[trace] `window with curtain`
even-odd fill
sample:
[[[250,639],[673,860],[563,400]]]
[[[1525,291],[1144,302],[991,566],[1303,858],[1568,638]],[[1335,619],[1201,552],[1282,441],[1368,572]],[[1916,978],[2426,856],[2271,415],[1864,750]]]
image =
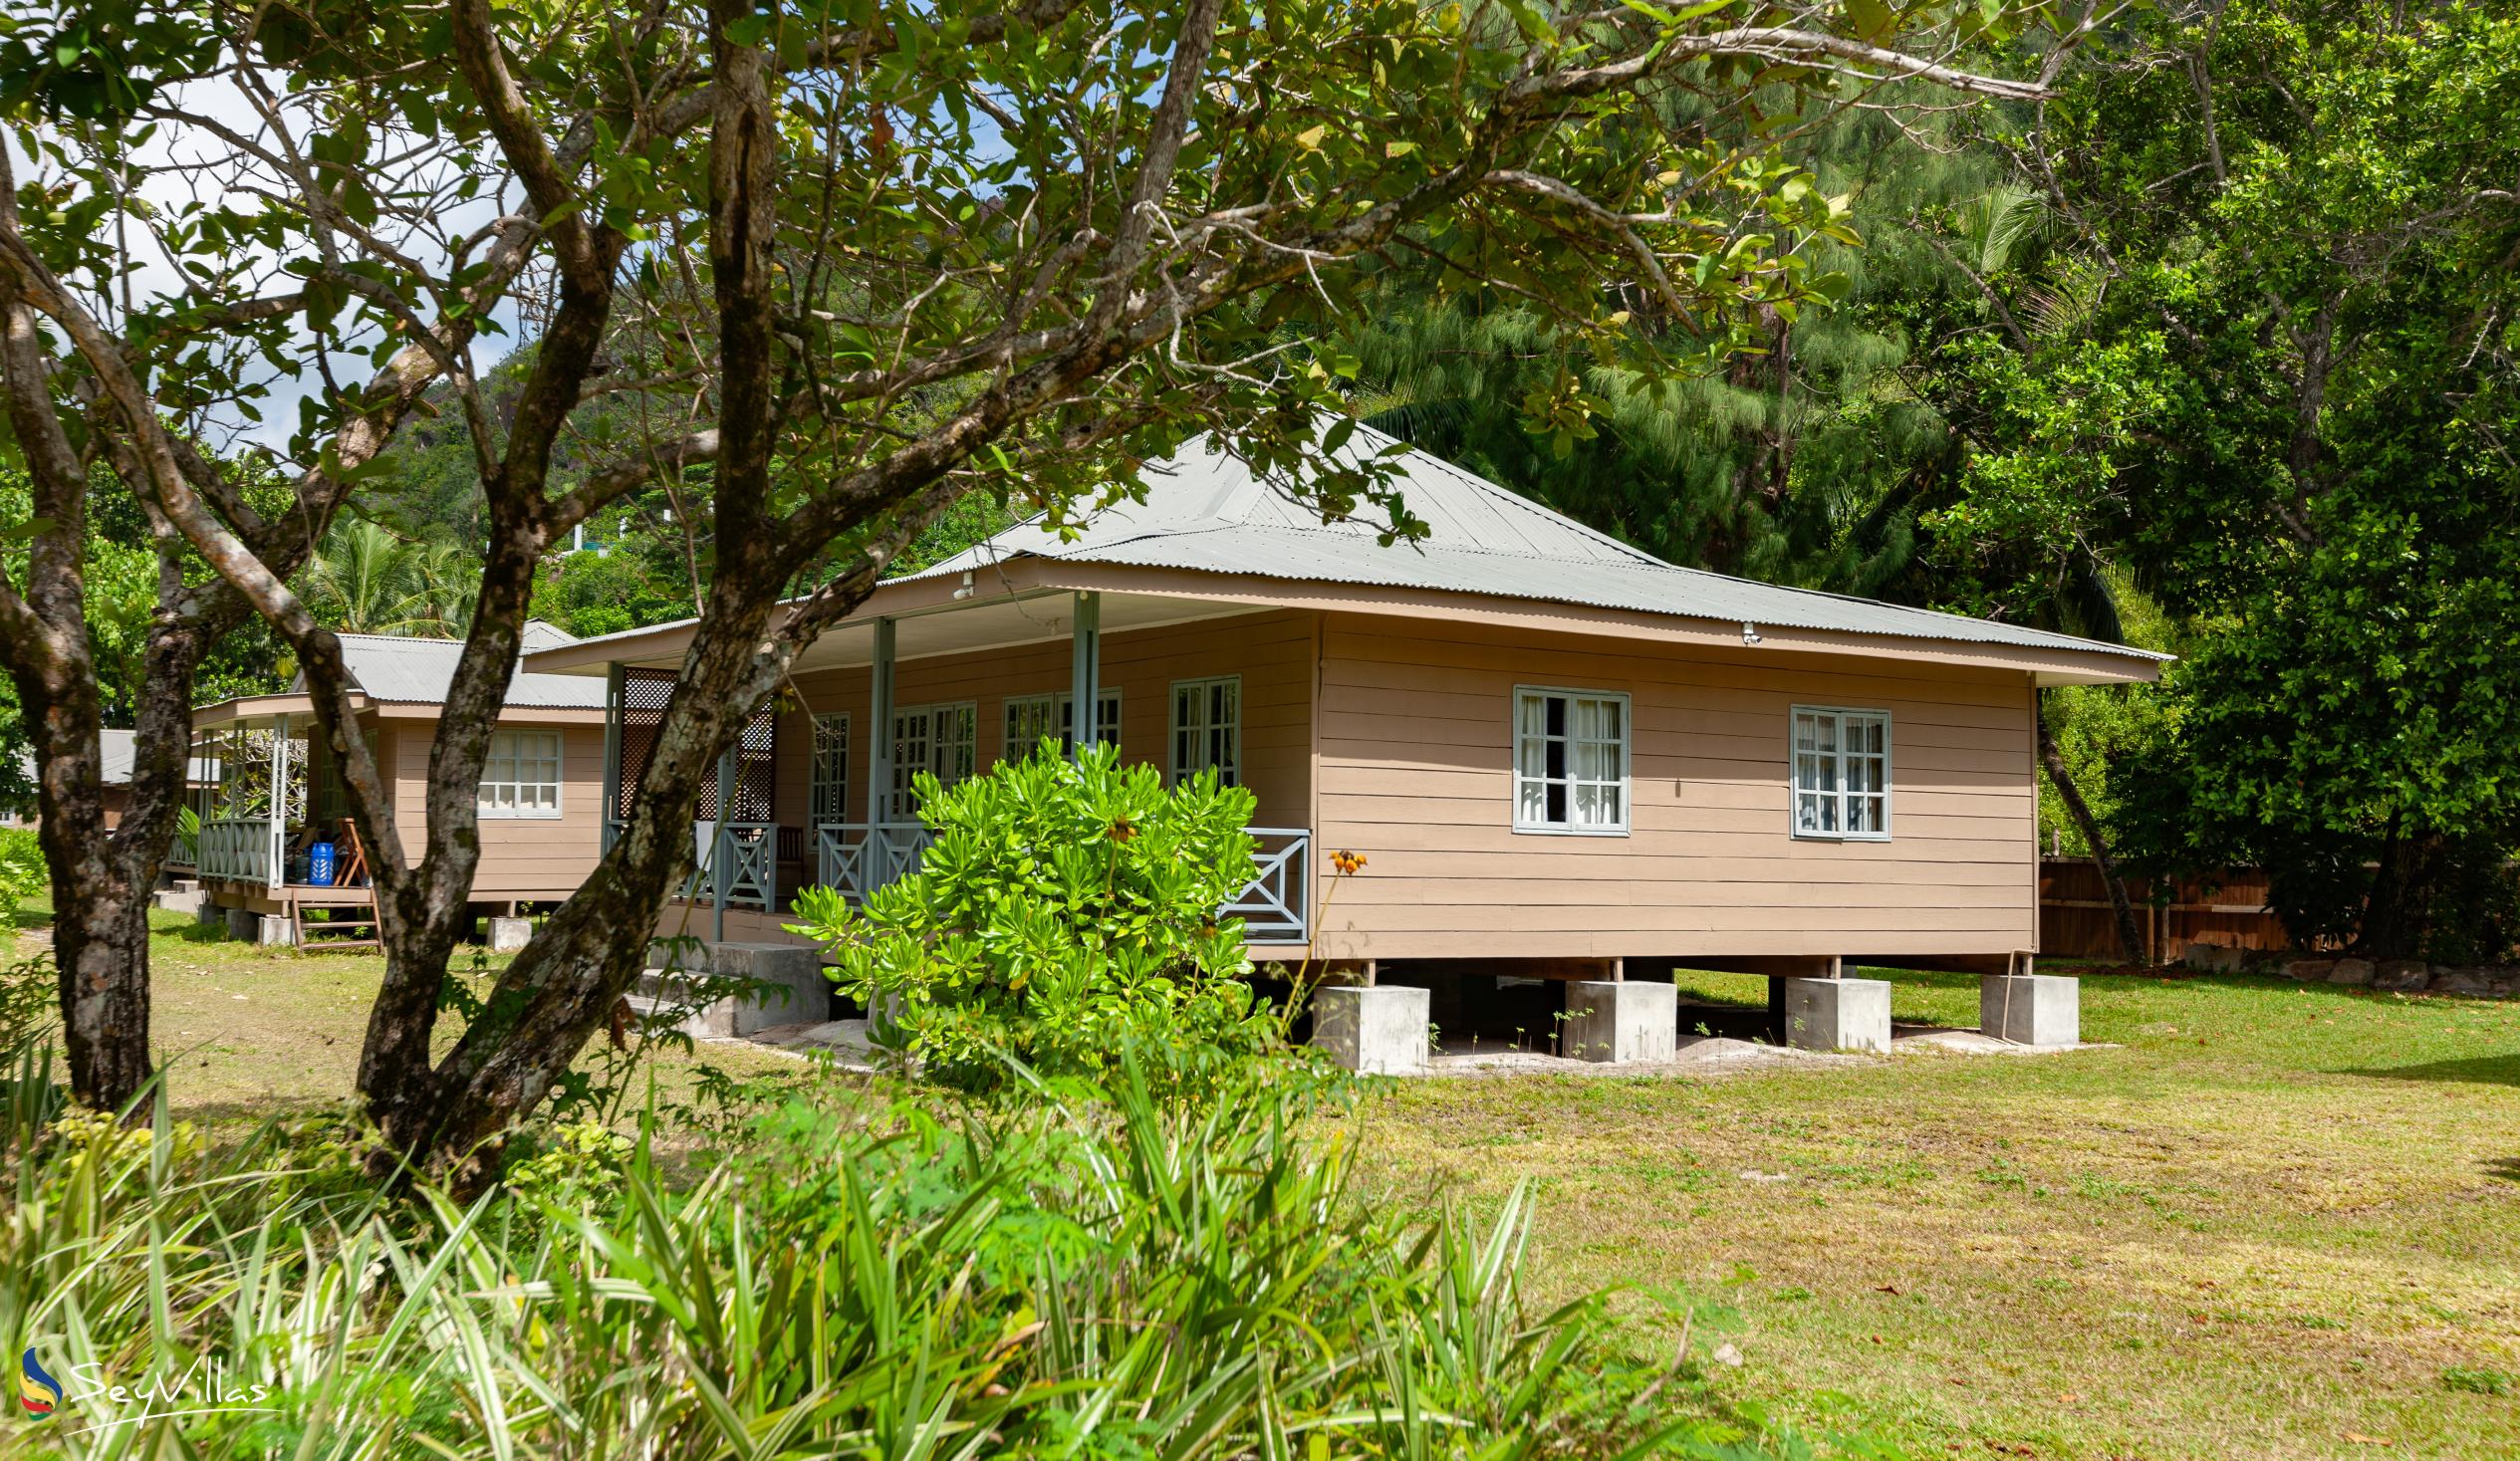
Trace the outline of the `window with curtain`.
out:
[[[556,818],[561,817],[562,735],[557,730],[502,730],[493,734],[484,768],[477,801],[478,817],[511,819]]]
[[[1890,718],[1887,712],[1799,706],[1792,710],[1793,834],[1800,838],[1883,840],[1890,838]]]
[[[1514,829],[1525,832],[1615,835],[1629,831],[1630,699],[1625,693],[1520,687],[1515,692]]]

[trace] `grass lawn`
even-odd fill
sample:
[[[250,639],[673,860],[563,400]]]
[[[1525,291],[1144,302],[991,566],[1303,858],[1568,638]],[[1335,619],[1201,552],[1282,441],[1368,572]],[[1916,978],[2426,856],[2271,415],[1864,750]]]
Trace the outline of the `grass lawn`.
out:
[[[165,1072],[169,1098],[178,1115],[213,1125],[295,1113],[350,1097],[370,1008],[382,973],[382,957],[373,953],[304,953],[227,939],[182,914],[151,912],[152,1032],[155,1058]],[[796,1071],[798,1060],[748,1045],[704,1045],[695,1058],[739,1076]],[[664,1048],[653,1063],[660,1091],[677,1094],[688,1086],[695,1059]],[[441,1053],[460,1028],[460,1020],[446,1015],[436,1031]],[[20,913],[21,926],[50,922],[40,902]],[[506,964],[505,956],[488,961],[491,970]]]
[[[1771,1066],[1706,1079],[1520,1077],[1378,1083],[1357,1120],[1368,1195],[1442,1187],[1489,1205],[1526,1179],[1542,1191],[1533,1257],[1544,1300],[1616,1282],[1638,1314],[1664,1316],[1664,1296],[1697,1308],[1692,1346],[1718,1395],[1820,1433],[1865,1431],[1921,1456],[2144,1457],[2520,1457],[2520,1006],[2249,980],[2103,976],[2083,983],[2085,1036],[2120,1048],[2030,1058],[1929,1053]],[[185,919],[164,916],[152,948],[158,1053],[180,1111],[213,1124],[297,1111],[347,1096],[380,961],[373,955],[307,955],[209,938]],[[1974,1026],[1974,980],[1893,974],[1897,1018]],[[793,1059],[743,1046],[705,1046],[699,1058],[738,1075],[800,1072]],[[1759,980],[1706,974],[1690,981],[1696,996],[1755,1003]],[[665,1090],[688,1086],[693,1061],[668,1053],[654,1067]]]
[[[1615,1281],[1708,1307],[1692,1352],[1730,1341],[1743,1362],[1707,1364],[1720,1393],[1818,1430],[1869,1429],[1919,1455],[2090,1457],[2520,1456],[2520,1008],[2493,1002],[2386,995],[2261,979],[2111,977],[2083,983],[2084,1038],[2123,1048],[2031,1057],[1917,1054],[1695,1080],[1534,1078],[1391,1082],[1364,1109],[1360,1136],[1374,1182],[1404,1191],[1440,1181],[1491,1202],[1525,1179],[1544,1193],[1535,1244],[1542,1282],[1562,1293]],[[1974,1027],[1975,980],[1895,973],[1895,1017]],[[1689,985],[1708,998],[1758,1001],[1759,980],[1706,974]]]

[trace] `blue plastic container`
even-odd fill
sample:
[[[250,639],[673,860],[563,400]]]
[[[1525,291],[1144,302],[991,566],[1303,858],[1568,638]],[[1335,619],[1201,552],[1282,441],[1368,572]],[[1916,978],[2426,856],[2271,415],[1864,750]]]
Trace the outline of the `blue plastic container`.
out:
[[[336,858],[335,845],[328,842],[320,842],[312,845],[309,851],[308,883],[314,886],[330,886],[335,882]]]

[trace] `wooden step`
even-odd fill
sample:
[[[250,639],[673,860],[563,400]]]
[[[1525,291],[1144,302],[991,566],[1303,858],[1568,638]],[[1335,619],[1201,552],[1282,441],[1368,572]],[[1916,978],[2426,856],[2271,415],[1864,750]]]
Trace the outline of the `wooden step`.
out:
[[[372,893],[367,904],[321,904],[328,917],[315,920],[308,919],[308,905],[292,898],[290,905],[296,944],[300,949],[339,949],[372,948],[381,951],[381,926]]]

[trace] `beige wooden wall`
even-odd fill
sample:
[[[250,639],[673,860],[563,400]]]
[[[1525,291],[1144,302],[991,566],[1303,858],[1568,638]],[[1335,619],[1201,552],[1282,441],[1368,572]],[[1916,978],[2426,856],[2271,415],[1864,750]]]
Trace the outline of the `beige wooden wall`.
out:
[[[502,728],[559,728],[563,739],[562,817],[555,819],[481,819],[478,824],[482,853],[472,892],[474,901],[564,898],[572,893],[593,869],[600,856],[604,768],[604,730],[600,724],[543,725],[511,714],[500,721]],[[393,769],[396,825],[407,862],[416,863],[426,847],[428,762],[436,725],[433,720],[382,720],[378,751],[380,763]]]
[[[1625,641],[1340,613],[1323,618],[1319,849],[1365,852],[1369,866],[1334,888],[1315,952],[1327,958],[1997,954],[2035,946],[2037,928],[2031,690],[2022,672],[1681,649]],[[1623,691],[1634,696],[1631,833],[1624,837],[1521,836],[1512,831],[1509,703],[1516,684]],[[1796,703],[1889,710],[1892,717],[1891,842],[1797,841],[1788,830],[1788,719]]]
[[[1311,691],[1315,616],[1304,611],[1269,611],[1167,627],[1109,633],[1102,642],[1102,686],[1121,691],[1123,757],[1169,770],[1170,686],[1174,680],[1240,674],[1243,679],[1242,730],[1243,781],[1256,795],[1258,825],[1303,828],[1309,821]],[[1011,696],[1066,692],[1070,685],[1070,645],[1064,638],[1005,649],[900,661],[895,670],[895,702],[900,707],[971,701],[977,709],[976,762],[982,771],[1004,755],[1004,701]],[[866,821],[873,737],[868,723],[870,673],[857,668],[798,675],[795,684],[803,706],[815,713],[847,712],[850,717],[848,820]],[[809,820],[811,735],[804,708],[781,716],[777,734],[776,817],[782,826],[804,828]]]

